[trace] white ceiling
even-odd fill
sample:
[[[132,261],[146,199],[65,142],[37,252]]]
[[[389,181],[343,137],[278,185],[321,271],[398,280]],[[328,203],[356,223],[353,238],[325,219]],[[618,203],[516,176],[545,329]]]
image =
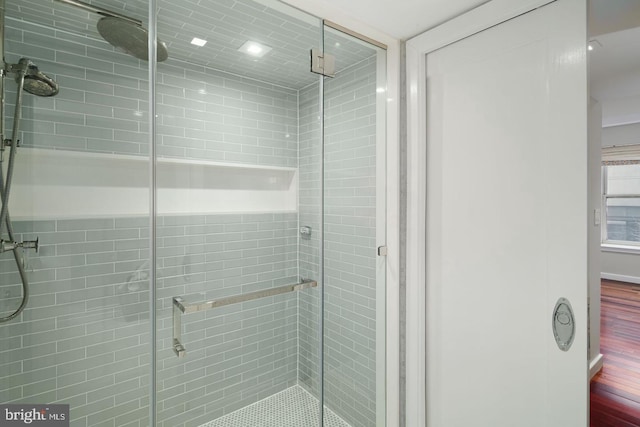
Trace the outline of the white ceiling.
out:
[[[349,16],[400,40],[404,40],[421,33],[480,5],[488,2],[488,0],[317,0],[317,2],[325,4],[342,11]]]
[[[589,32],[590,36],[597,36],[639,26],[640,24],[640,1],[636,0],[590,0],[589,27]]]
[[[640,95],[640,26],[613,33],[599,35],[591,40],[595,48],[589,53],[592,97],[602,101],[633,95]]]
[[[603,126],[614,126],[640,122],[640,0],[592,0],[589,27],[590,36],[595,49],[589,53],[590,95],[601,103],[603,112]]]

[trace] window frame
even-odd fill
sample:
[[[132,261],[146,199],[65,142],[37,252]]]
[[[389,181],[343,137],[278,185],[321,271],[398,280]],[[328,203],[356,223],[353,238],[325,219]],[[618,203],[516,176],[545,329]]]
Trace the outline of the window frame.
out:
[[[635,198],[640,200],[640,193],[626,194],[620,194],[612,195],[608,194],[608,168],[617,164],[606,164],[610,161],[603,161],[601,167],[601,246],[603,250],[607,251],[636,252],[640,252],[640,241],[617,240],[609,239],[608,236],[608,199],[614,199]],[[640,166],[640,164],[634,163],[630,163]],[[624,161],[622,158],[618,160]]]

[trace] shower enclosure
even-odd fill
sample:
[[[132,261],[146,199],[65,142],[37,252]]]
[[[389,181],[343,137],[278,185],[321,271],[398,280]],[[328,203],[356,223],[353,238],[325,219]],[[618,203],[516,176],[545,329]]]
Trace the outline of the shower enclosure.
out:
[[[13,228],[11,238],[4,223],[0,238],[16,246],[0,254],[0,319],[19,309],[27,286],[30,295],[24,311],[0,323],[0,404],[69,404],[71,426],[220,426],[385,426],[385,185],[386,47],[275,0],[85,0],[1,0],[5,72],[26,57],[60,86],[56,97],[23,95],[21,108],[15,108],[19,85],[10,73],[4,76],[4,129],[12,129],[16,117],[23,116],[16,136],[4,134],[3,166],[15,155],[10,195],[2,207],[10,212]],[[140,50],[148,38],[158,42]],[[25,288],[20,271],[29,279]]]

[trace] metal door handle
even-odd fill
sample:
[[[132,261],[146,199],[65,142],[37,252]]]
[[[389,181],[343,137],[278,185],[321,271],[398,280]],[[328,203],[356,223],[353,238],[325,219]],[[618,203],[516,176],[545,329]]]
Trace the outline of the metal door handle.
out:
[[[573,342],[575,335],[575,319],[571,305],[568,299],[564,298],[560,298],[557,302],[554,309],[552,322],[554,337],[560,350],[567,352],[569,350]]]

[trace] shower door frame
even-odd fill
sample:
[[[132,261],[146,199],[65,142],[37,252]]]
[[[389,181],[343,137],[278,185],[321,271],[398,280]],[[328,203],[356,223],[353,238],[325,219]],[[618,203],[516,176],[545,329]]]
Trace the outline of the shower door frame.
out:
[[[149,425],[153,427],[157,425],[157,301],[156,273],[157,269],[157,250],[156,246],[157,238],[157,154],[156,149],[157,139],[156,135],[157,123],[156,93],[157,79],[157,0],[148,0],[148,40],[149,64],[148,68],[149,100],[149,163],[149,209],[150,213],[149,220],[149,290],[150,350],[150,364],[151,370],[149,384]]]

